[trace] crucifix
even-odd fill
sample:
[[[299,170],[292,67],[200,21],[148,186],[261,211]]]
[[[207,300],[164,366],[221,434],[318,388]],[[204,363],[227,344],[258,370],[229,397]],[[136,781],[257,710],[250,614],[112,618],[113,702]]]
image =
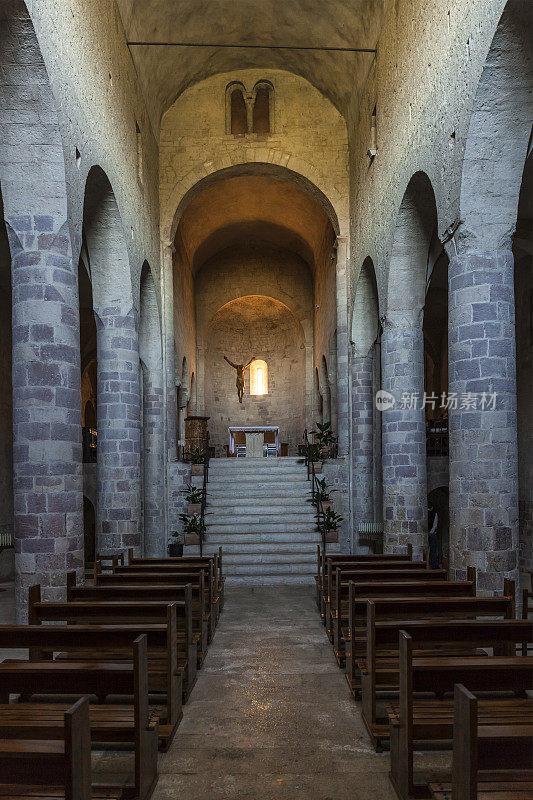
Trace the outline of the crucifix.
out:
[[[246,364],[236,364],[231,361],[224,355],[224,359],[235,369],[237,373],[236,380],[236,385],[238,394],[239,402],[242,404],[245,382],[244,375],[245,371],[249,368],[251,364],[255,359],[254,357]]]

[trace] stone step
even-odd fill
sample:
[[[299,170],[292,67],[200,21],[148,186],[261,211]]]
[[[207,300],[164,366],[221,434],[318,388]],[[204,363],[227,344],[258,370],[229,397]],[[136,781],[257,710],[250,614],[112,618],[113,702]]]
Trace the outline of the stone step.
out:
[[[311,563],[289,563],[269,564],[255,563],[253,564],[227,564],[223,567],[225,575],[264,575],[269,574],[278,575],[301,574],[308,574],[312,575],[316,574],[316,566]]]
[[[297,472],[277,473],[267,472],[263,475],[247,472],[240,474],[231,474],[225,473],[218,475],[209,475],[208,488],[224,484],[239,484],[248,486],[249,484],[274,483],[308,484],[307,475]]]
[[[317,555],[316,547],[318,541],[308,542],[310,541],[296,542],[291,541],[274,543],[270,542],[252,542],[246,543],[245,550],[239,539],[233,540],[228,537],[222,544],[223,550],[223,560],[228,556],[239,555],[244,554],[251,557],[274,553],[281,556],[292,557],[296,557],[300,554],[307,554],[312,553],[316,563]],[[211,536],[205,543],[206,552],[213,553],[218,550],[214,546]]]
[[[303,532],[241,532],[237,533],[233,532],[226,532],[218,533],[210,532],[206,541],[206,545],[214,549],[222,546],[223,550],[229,543],[244,548],[251,544],[270,544],[274,550],[279,544],[291,543],[295,544],[305,542],[313,547],[320,542],[320,537],[317,531],[309,531]]]
[[[209,511],[213,510],[222,511],[222,509],[231,508],[241,509],[245,506],[264,507],[271,508],[275,507],[292,508],[297,508],[305,506],[313,508],[311,501],[311,494],[302,496],[299,492],[273,495],[271,491],[265,490],[263,494],[250,494],[242,492],[240,497],[232,492],[213,496],[209,492],[207,498]],[[237,505],[235,500],[242,500],[242,505]]]
[[[236,500],[243,500],[251,502],[266,503],[270,500],[293,504],[295,502],[301,502],[310,500],[311,495],[306,482],[305,490],[299,489],[293,489],[291,485],[276,487],[256,487],[251,490],[246,490],[239,486],[232,487],[231,489],[226,486],[222,489],[218,489],[214,491],[209,490],[207,494],[207,505],[220,503],[224,505],[229,505],[234,504]]]
[[[270,470],[296,466],[305,468],[305,460],[301,457],[286,457],[280,458],[268,457],[261,457],[259,458],[233,458],[229,459],[225,458],[214,458],[210,459],[210,469],[221,469],[225,470],[249,468],[262,468]]]
[[[314,584],[314,575],[285,574],[283,575],[272,574],[268,575],[228,576],[225,586],[239,586],[252,588],[256,586],[299,585],[309,585]]]
[[[246,552],[234,553],[223,553],[223,560],[224,568],[237,565],[269,564],[282,565],[305,564],[310,565],[315,569],[317,562],[317,557],[316,552],[302,551],[295,551],[291,553],[284,553],[270,550],[272,551],[265,553],[251,553],[247,550]]]
[[[207,508],[205,518],[207,523],[218,521],[225,523],[232,521],[243,523],[247,522],[260,523],[283,519],[288,522],[293,522],[308,520],[312,525],[316,518],[315,510],[306,506],[291,506],[289,512],[286,506],[258,506],[245,504],[241,506],[213,508],[210,504]]]
[[[275,533],[282,533],[305,532],[312,533],[314,529],[314,524],[306,520],[301,522],[294,522],[276,521],[268,520],[264,522],[257,520],[247,522],[233,521],[227,523],[218,521],[214,522],[207,519],[206,520],[206,526],[208,534],[223,533],[258,533],[262,534]],[[280,519],[275,516],[274,520]]]

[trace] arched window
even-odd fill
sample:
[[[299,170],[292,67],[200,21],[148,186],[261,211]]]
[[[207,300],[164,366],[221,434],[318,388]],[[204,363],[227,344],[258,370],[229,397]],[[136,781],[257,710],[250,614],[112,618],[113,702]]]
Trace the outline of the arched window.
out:
[[[264,134],[268,134],[272,132],[272,115],[273,87],[269,82],[261,81],[254,88],[253,125],[253,133]]]
[[[242,88],[236,87],[231,91],[230,100],[230,133],[236,135],[246,134],[248,129],[247,120],[247,114],[246,105]]]
[[[268,367],[266,362],[262,360],[254,360],[250,367],[250,394],[253,395],[259,396],[268,394]]]

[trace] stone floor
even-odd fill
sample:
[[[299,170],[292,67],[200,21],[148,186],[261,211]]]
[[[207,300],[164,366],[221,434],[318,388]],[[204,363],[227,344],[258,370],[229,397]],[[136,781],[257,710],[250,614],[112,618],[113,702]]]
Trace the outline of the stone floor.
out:
[[[193,693],[184,709],[184,717],[169,751],[159,756],[159,781],[152,800],[282,800],[299,797],[308,800],[392,800],[396,798],[388,779],[389,755],[374,753],[360,717],[360,704],[353,702],[342,672],[337,666],[314,603],[312,586],[227,587],[225,608]],[[94,773],[110,773],[117,779],[131,771],[132,761],[130,754],[93,752]],[[14,602],[12,590],[0,594],[0,622],[10,622],[14,616]],[[441,759],[435,752],[429,758],[432,764]]]
[[[352,699],[342,673],[337,667],[314,603],[311,586],[303,587],[261,587],[253,589],[234,587],[227,589],[225,607],[212,644],[172,746],[160,759],[160,776],[153,800],[232,800],[304,797],[310,800],[391,800],[395,796],[388,780],[389,756],[373,752],[360,717],[359,707]]]

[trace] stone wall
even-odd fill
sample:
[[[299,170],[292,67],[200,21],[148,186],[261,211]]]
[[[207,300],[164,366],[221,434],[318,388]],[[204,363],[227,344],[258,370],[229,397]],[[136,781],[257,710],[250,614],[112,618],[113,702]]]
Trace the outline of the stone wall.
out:
[[[218,311],[208,328],[204,373],[205,377],[205,413],[210,417],[209,424],[211,443],[216,447],[216,455],[222,456],[228,443],[228,426],[275,425],[280,427],[280,440],[289,444],[289,455],[296,455],[305,424],[305,349],[301,327],[287,307],[268,297],[248,296],[231,302]],[[253,356],[266,362],[268,370],[268,394],[254,396],[250,394],[250,372],[246,373],[244,402],[239,403],[235,383],[236,371],[224,361],[224,354],[235,363],[245,363]]]

